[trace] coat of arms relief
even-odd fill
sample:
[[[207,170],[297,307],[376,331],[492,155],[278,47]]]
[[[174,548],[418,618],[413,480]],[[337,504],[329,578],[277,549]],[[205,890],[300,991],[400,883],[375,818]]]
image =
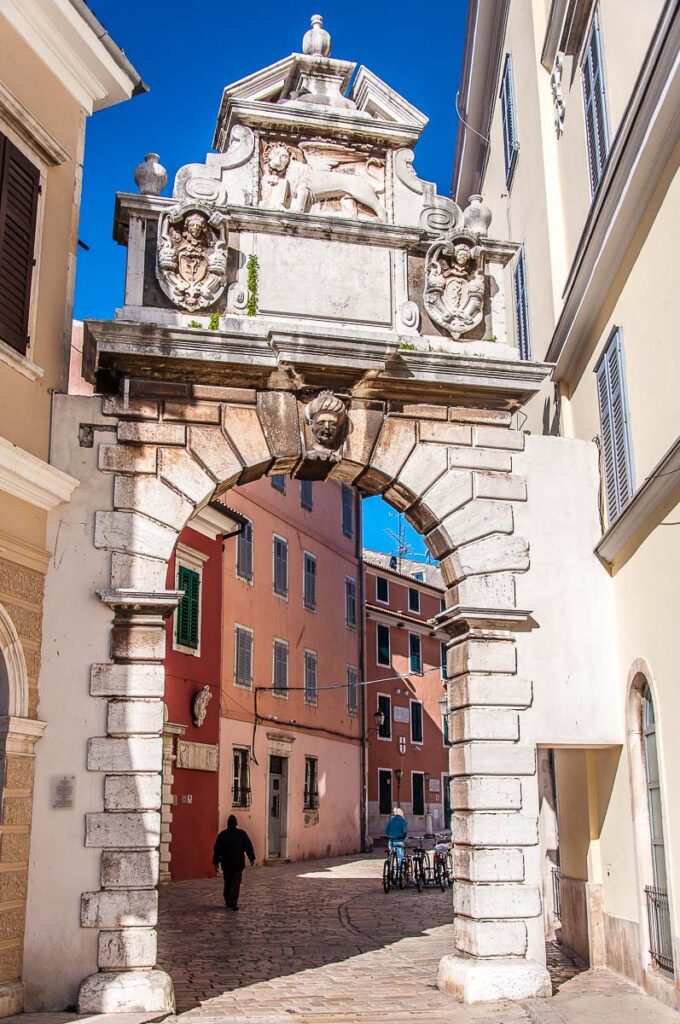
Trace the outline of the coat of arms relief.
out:
[[[352,219],[376,219],[383,222],[387,219],[384,201],[385,185],[385,160],[338,143],[322,140],[308,139],[295,144],[281,141],[261,143],[261,189],[260,205],[270,209],[346,217]]]
[[[445,239],[432,245],[427,255],[424,303],[431,320],[456,340],[479,325],[483,319],[486,285],[483,262],[483,251],[476,236],[463,231],[450,231]]]
[[[165,294],[175,305],[190,312],[209,309],[219,300],[226,286],[227,248],[227,218],[210,205],[188,202],[171,208],[160,218],[158,231],[157,278]]]

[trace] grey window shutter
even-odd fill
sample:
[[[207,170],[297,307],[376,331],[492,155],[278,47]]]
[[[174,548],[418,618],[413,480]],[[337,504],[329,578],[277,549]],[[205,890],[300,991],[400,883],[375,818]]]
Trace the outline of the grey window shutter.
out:
[[[276,593],[283,596],[287,596],[288,592],[288,547],[287,542],[275,536],[274,541],[274,589]]]
[[[505,174],[507,188],[511,184],[518,152],[517,139],[517,133],[512,60],[511,55],[507,53],[503,72],[500,99],[503,131]]]
[[[311,610],[315,610],[317,601],[316,596],[316,578],[317,570],[316,557],[305,553],[304,560],[304,574],[303,595],[305,607]]]
[[[587,144],[592,194],[596,191],[602,176],[608,153],[609,147],[600,28],[599,11],[596,10],[585,52],[582,69]]]
[[[305,653],[305,697],[307,700],[315,703],[317,699],[317,657],[315,653],[307,651]]]
[[[342,483],[342,526],[343,534],[348,537],[352,537],[354,532],[354,491],[348,486]]]
[[[346,624],[353,629],[356,625],[356,582],[352,579],[346,578],[345,585]]]
[[[252,523],[248,521],[239,535],[237,539],[237,573],[239,577],[250,581],[253,577],[253,530]]]
[[[596,374],[600,419],[606,505],[609,523],[613,522],[630,500],[633,492],[632,459],[625,387],[621,332],[616,328],[596,368]]]
[[[274,646],[274,689],[278,692],[285,692],[288,688],[288,649],[286,645],[279,641],[275,641]]]
[[[519,251],[513,275],[515,312],[518,347],[521,359],[528,360],[532,359],[529,328],[528,303],[526,280],[526,263],[524,245]]]
[[[252,681],[252,646],[253,638],[251,633],[247,630],[237,627],[236,632],[236,681],[242,685],[250,685]]]

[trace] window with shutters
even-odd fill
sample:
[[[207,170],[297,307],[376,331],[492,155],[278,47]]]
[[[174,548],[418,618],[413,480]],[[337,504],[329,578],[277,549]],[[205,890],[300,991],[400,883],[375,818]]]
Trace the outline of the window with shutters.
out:
[[[416,744],[423,744],[423,706],[421,701],[415,700],[410,700],[410,719],[411,741]]]
[[[315,556],[307,552],[304,552],[303,561],[303,599],[304,607],[311,611],[316,611],[317,605],[317,561]]]
[[[0,339],[22,355],[26,354],[28,346],[29,315],[40,182],[40,171],[6,136],[0,134]]]
[[[513,70],[512,58],[510,54],[506,54],[505,62],[501,82],[501,89],[500,94],[503,134],[505,173],[506,187],[510,188],[514,174],[519,148],[517,128]]]
[[[377,734],[380,739],[386,740],[390,740],[392,735],[391,726],[391,696],[384,694],[377,694],[377,710],[383,712],[384,718],[382,725],[378,726]]]
[[[603,174],[609,150],[609,140],[607,110],[604,77],[599,11],[596,7],[582,63],[582,74],[588,159],[592,194],[596,192]]]
[[[420,612],[420,593],[416,588],[408,587],[408,605],[409,611],[419,614]]]
[[[286,697],[288,696],[288,645],[286,641],[276,639],[273,644],[273,690],[275,695]]]
[[[389,626],[378,623],[376,627],[377,664],[381,666],[391,666],[390,632]]]
[[[283,494],[285,494],[286,490],[286,480],[285,475],[277,474],[271,476],[270,481],[273,488]]]
[[[358,676],[358,669],[353,666],[347,666],[347,708],[349,714],[354,715],[358,714],[358,693],[359,689]]]
[[[378,769],[379,815],[390,815],[392,810],[392,769]]]
[[[309,480],[300,480],[300,501],[301,507],[308,511],[312,511],[314,506],[313,493],[313,482]]]
[[[249,778],[249,771],[250,749],[241,747],[233,747],[232,805],[236,807],[245,808],[249,807],[251,802],[251,792]]]
[[[251,583],[253,579],[253,524],[249,519],[244,525],[237,537],[237,575],[241,578]]]
[[[304,655],[304,698],[307,703],[316,705],[318,702],[318,693],[317,670],[318,660],[316,652],[305,650]]]
[[[441,677],[444,681],[448,678],[447,671],[447,644],[444,642],[440,642],[440,657]]]
[[[409,633],[409,658],[410,672],[416,674],[422,674],[421,636],[417,634]]]
[[[318,759],[315,757],[305,756],[305,763],[304,800],[303,808],[305,811],[316,810],[319,805],[318,780]]]
[[[234,680],[237,685],[251,688],[253,679],[253,630],[243,626],[235,626]]]
[[[177,589],[184,592],[183,596],[180,600],[175,617],[175,649],[193,655],[198,655],[200,644],[200,590],[201,576],[200,571],[180,564],[177,568]]]
[[[342,483],[342,531],[345,536],[351,538],[354,534],[354,492],[352,488]]]
[[[528,305],[525,250],[523,244],[519,250],[513,273],[513,283],[515,318],[518,351],[522,360],[531,360],[532,356],[531,350]]]
[[[275,594],[284,597],[288,597],[288,545],[287,541],[280,537],[274,535],[273,540],[273,589]]]
[[[615,328],[595,368],[598,394],[605,497],[608,521],[610,525],[626,506],[633,495],[633,467],[621,332],[620,328]]]
[[[421,816],[425,814],[425,798],[424,773],[418,772],[412,772],[412,814],[415,816]]]
[[[376,599],[378,602],[388,604],[389,602],[389,581],[384,577],[376,577]]]
[[[354,578],[345,577],[345,614],[347,627],[352,629],[356,628],[357,619],[356,600],[356,582]]]

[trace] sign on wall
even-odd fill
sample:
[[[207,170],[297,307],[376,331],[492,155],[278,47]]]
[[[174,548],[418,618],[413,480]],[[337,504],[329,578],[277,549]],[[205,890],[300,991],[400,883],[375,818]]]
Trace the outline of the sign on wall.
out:
[[[218,749],[217,745],[199,743],[178,739],[177,746],[176,766],[179,768],[218,772]]]
[[[393,712],[393,717],[395,722],[406,723],[407,725],[410,721],[410,708],[396,705],[394,705]]]
[[[428,788],[430,792],[440,793],[440,780],[436,778],[430,778],[428,784]]]

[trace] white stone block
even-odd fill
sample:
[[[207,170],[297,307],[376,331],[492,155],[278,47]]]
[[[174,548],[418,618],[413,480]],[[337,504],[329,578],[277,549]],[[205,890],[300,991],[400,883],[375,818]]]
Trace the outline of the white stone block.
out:
[[[541,900],[538,886],[519,883],[479,883],[460,880],[454,887],[454,914],[460,914],[469,918],[486,919],[532,918],[541,914]]]
[[[469,706],[489,705],[519,708],[528,708],[532,702],[532,684],[530,680],[518,676],[508,675],[481,675],[468,674],[459,676],[449,681],[449,705],[452,710]]]
[[[514,673],[516,669],[516,650],[513,638],[506,640],[471,637],[462,639],[449,647],[447,655],[449,674],[453,676],[472,673]]]
[[[449,757],[450,771],[453,776],[468,775],[531,776],[535,774],[536,766],[535,747],[531,744],[474,741],[454,746],[450,750]]]
[[[131,848],[156,847],[159,841],[161,824],[159,812],[154,811],[125,813],[90,813],[86,815],[86,832],[85,843],[86,847],[103,848]]]
[[[164,590],[166,586],[167,570],[167,561],[148,557],[137,554],[130,554],[114,551],[111,556],[111,584],[113,588],[155,592]]]
[[[88,749],[87,766],[89,771],[127,772],[132,771],[149,772],[162,771],[162,741],[160,737],[139,736],[123,738],[95,737],[88,740]]]
[[[165,672],[163,664],[109,664],[101,663],[92,665],[91,674],[90,691],[93,696],[110,697],[163,697],[165,688]]]
[[[260,420],[257,409],[241,405],[224,406],[223,419],[223,427],[233,449],[245,467],[252,470],[258,467],[266,466],[273,459]]]
[[[223,433],[218,428],[190,427],[189,432],[189,448],[196,459],[205,467],[215,480],[223,484],[231,484],[237,479],[243,468]]]
[[[495,921],[482,921],[455,915],[454,920],[454,945],[457,950],[475,957],[487,957],[524,956],[527,949],[527,930],[525,922],[521,920]]]
[[[462,546],[450,557],[459,580],[469,576],[497,572],[522,572],[527,570],[530,564],[528,543],[522,538],[512,535],[495,534]]]
[[[511,534],[514,527],[513,511],[510,504],[502,502],[475,499],[447,517],[440,525],[439,530],[448,540],[446,551],[450,551],[459,546],[495,533]],[[446,552],[442,550],[442,556]]]
[[[125,420],[118,423],[117,434],[119,442],[123,442],[135,444],[184,445],[186,441],[186,431],[184,426],[180,424],[157,421],[147,421],[141,422],[130,420]]]
[[[183,448],[165,448],[160,450],[160,467],[162,479],[186,496],[190,502],[199,505],[211,496],[215,488],[215,484],[213,480]]]
[[[552,993],[551,979],[546,968],[534,961],[515,959],[483,961],[449,955],[440,960],[437,977],[437,985],[441,990],[451,993],[458,1001],[467,1004],[505,1000],[515,1001],[536,998],[549,998]]]
[[[507,452],[474,447],[468,448],[449,448],[449,466],[453,469],[459,469],[466,468],[474,470],[484,470],[506,472],[512,472],[512,456]]]
[[[87,892],[81,895],[81,927],[112,928],[154,926],[157,922],[158,892],[154,889],[137,889],[131,890]]]
[[[479,882],[523,881],[525,873],[523,850],[515,848],[477,848],[458,845],[453,849],[453,878]]]
[[[527,487],[525,478],[517,474],[488,472],[477,472],[473,474],[475,497],[482,498],[516,501],[525,501],[527,497]]]
[[[114,508],[121,510],[135,510],[143,513],[151,518],[178,530],[182,529],[194,511],[194,505],[155,476],[129,476],[119,475],[115,478],[114,489]]]
[[[483,776],[454,778],[451,785],[452,806],[457,810],[519,810],[522,805],[521,784],[519,779],[511,777]]]
[[[106,548],[163,559],[169,558],[177,541],[177,531],[161,524],[138,513],[115,511],[115,512],[95,512],[95,548]]]
[[[410,505],[427,491],[429,487],[447,471],[447,452],[444,447],[433,445],[419,445],[407,460],[393,484],[393,488],[403,495]]]
[[[103,970],[149,967],[155,966],[157,955],[157,934],[155,928],[129,928],[122,930],[100,932],[98,939],[98,967]]]
[[[159,735],[163,728],[163,717],[164,711],[163,702],[159,700],[111,700],[108,705],[107,714],[107,731],[110,736],[121,736],[139,734],[152,734]]]
[[[416,427],[413,421],[392,417],[388,417],[384,422],[371,457],[369,471],[372,479],[377,476],[382,477],[385,483],[389,482],[398,476],[399,471],[404,464],[415,447],[416,441]]]
[[[494,707],[490,708],[486,707],[480,708],[473,707],[451,712],[449,716],[449,733],[451,742],[456,743],[471,740],[509,740],[514,741],[519,739],[519,718],[517,712],[509,709]]]
[[[472,430],[471,426],[453,422],[430,420],[421,420],[419,424],[419,432],[421,441],[443,444],[464,445],[472,445]]]
[[[107,889],[124,888],[153,888],[158,884],[159,864],[159,853],[157,849],[130,850],[105,850],[101,853],[101,881],[102,887]]]
[[[100,470],[119,473],[144,473],[155,474],[157,467],[157,457],[158,449],[154,446],[136,446],[100,444],[98,450],[98,466]]]
[[[175,1009],[173,988],[171,979],[165,972],[157,970],[140,971],[102,972],[88,976],[81,984],[78,996],[78,1014],[129,1013],[146,1013],[163,1014],[172,1013]]]
[[[517,451],[523,450],[525,445],[525,435],[520,431],[506,428],[491,426],[475,426],[473,430],[473,442],[475,446],[497,449],[505,449]]]
[[[452,842],[475,846],[534,846],[538,841],[538,826],[537,819],[514,812],[488,811],[454,811],[451,822]]]
[[[161,807],[161,774],[153,774],[135,773],[127,775],[111,775],[105,777],[104,790],[104,806],[106,811],[124,811],[157,810]]]

